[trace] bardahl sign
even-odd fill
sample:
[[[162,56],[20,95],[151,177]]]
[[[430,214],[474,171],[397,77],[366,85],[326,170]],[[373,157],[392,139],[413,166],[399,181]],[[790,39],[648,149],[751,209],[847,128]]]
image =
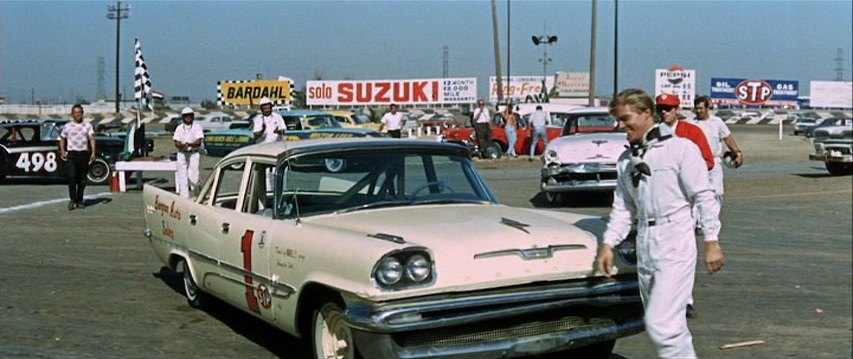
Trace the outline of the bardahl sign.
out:
[[[388,105],[393,103],[402,105],[470,103],[476,101],[477,87],[476,78],[438,78],[434,79],[384,80],[349,81],[307,81],[306,92],[306,105]]]
[[[720,78],[711,78],[711,97],[714,104],[735,105],[768,106],[796,106],[798,98],[798,81],[787,81],[752,79]]]
[[[217,87],[217,99],[220,105],[257,105],[260,100],[265,97],[269,98],[275,103],[280,104],[289,103],[291,99],[291,85],[290,81],[273,80],[254,80],[250,81],[219,81]]]

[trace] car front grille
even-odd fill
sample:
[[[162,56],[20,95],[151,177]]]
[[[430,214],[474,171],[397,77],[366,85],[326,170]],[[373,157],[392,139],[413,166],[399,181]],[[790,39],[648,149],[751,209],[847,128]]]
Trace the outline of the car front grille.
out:
[[[617,178],[617,172],[613,171],[614,172],[609,172],[586,173],[562,173],[554,177],[559,182],[582,181],[591,181],[614,180]]]
[[[400,347],[409,350],[416,350],[424,348],[434,348],[485,344],[549,334],[608,327],[638,319],[642,317],[642,307],[638,302],[602,307],[583,305],[542,312],[524,316],[498,319],[476,323],[438,329],[407,332],[395,335],[394,339]]]

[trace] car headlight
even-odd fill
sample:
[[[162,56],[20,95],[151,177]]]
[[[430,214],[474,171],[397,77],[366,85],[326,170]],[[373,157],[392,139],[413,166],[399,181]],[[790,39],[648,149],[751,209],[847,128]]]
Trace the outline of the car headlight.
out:
[[[389,253],[382,257],[375,266],[372,275],[379,288],[389,290],[398,290],[427,285],[433,282],[435,276],[434,269],[434,265],[429,254],[422,248],[417,248]]]
[[[375,272],[375,278],[382,286],[391,286],[399,282],[403,275],[403,267],[400,261],[394,257],[386,257],[380,261]]]
[[[428,278],[431,272],[430,268],[430,264],[423,255],[414,255],[409,257],[406,263],[405,268],[406,278],[414,282],[421,282]]]
[[[552,162],[557,160],[558,156],[557,151],[552,149],[548,149],[550,150],[546,150],[545,155],[545,159],[548,161]]]

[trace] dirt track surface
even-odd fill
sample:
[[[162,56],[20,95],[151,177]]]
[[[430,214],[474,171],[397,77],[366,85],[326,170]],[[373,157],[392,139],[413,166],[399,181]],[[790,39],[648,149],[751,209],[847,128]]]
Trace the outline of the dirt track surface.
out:
[[[0,187],[0,357],[53,358],[183,358],[187,357],[308,358],[304,343],[221,303],[206,311],[191,310],[185,302],[178,276],[164,271],[143,235],[141,192],[112,193],[104,186],[87,188],[87,208],[69,212],[66,208],[67,188],[59,181],[12,180]],[[813,145],[801,137],[787,136],[780,142],[774,126],[733,126],[733,131],[746,157],[746,166],[736,170],[726,169],[721,239],[728,261],[722,272],[712,276],[698,269],[695,296],[699,317],[688,321],[700,358],[850,358],[853,351],[851,296],[853,284],[853,223],[853,183],[850,176],[830,177],[821,163],[807,160]],[[482,174],[504,203],[524,207],[548,207],[538,191],[538,163],[525,160],[477,161]],[[608,195],[573,196],[563,207],[548,209],[606,216],[609,211]],[[618,341],[612,359],[655,357],[653,347],[644,333]],[[718,349],[723,344],[762,339],[764,344],[728,350]],[[157,140],[157,151],[164,155],[171,149],[167,140]],[[146,174],[146,181],[157,181],[158,173]],[[216,159],[204,159],[203,167],[210,167]]]

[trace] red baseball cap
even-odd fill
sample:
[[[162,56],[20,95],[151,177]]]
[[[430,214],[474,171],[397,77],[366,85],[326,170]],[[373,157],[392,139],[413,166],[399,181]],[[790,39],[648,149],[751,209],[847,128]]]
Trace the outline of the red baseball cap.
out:
[[[663,93],[656,97],[656,104],[676,107],[674,106],[679,106],[681,102],[677,95]]]

